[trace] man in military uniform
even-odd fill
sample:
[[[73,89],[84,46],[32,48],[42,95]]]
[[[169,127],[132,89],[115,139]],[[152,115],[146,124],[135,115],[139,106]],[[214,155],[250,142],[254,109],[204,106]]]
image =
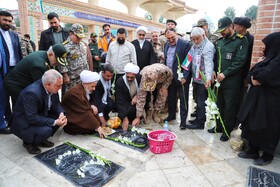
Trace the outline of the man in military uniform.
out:
[[[198,20],[197,25],[195,26],[200,27],[205,31],[205,34],[209,41],[215,45],[216,41],[218,40],[218,36],[209,32],[209,30],[208,23],[206,19],[202,18],[203,19]]]
[[[159,33],[156,31],[152,31],[151,33],[152,37],[151,42],[155,53],[157,58],[156,62],[159,63],[164,63],[164,58],[163,47],[159,41]]]
[[[23,38],[21,38],[20,43],[22,54],[23,58],[24,57],[28,55],[33,52],[33,49],[29,39],[25,37],[25,34]]]
[[[94,32],[92,33],[91,33],[90,37],[90,41],[88,46],[89,46],[91,52],[93,64],[93,71],[95,72],[99,72],[101,70],[100,65],[100,53],[98,49],[97,36],[98,35]]]
[[[6,91],[12,98],[13,106],[21,91],[26,87],[36,81],[40,79],[45,72],[55,66],[59,63],[62,65],[66,64],[67,51],[64,46],[58,44],[54,44],[56,45],[51,46],[48,51],[37,51],[32,53],[20,61],[6,76],[4,82],[4,86]]]
[[[232,20],[228,17],[223,17],[218,22],[218,28],[216,32],[220,33],[222,37],[217,40],[216,51],[214,62],[214,66],[216,74],[217,81],[221,83],[218,93],[217,100],[217,104],[227,132],[229,136],[235,126],[236,122],[236,118],[239,107],[239,100],[242,87],[243,83],[242,76],[243,72],[242,70],[247,59],[248,43],[247,39],[241,35],[236,33],[233,28]],[[227,141],[229,138],[223,130],[220,124],[217,124],[217,132],[224,132],[220,138],[221,141]],[[207,131],[214,134],[214,128]]]
[[[78,83],[80,82],[80,73],[84,70],[89,70],[89,68],[87,60],[87,47],[82,41],[82,40],[85,36],[83,26],[79,24],[73,24],[70,29],[69,33],[69,37],[67,39],[63,44],[64,46],[69,52],[67,56],[67,61],[68,63],[64,66],[59,65],[58,68],[59,72],[63,75],[63,80],[66,87],[66,92],[72,87]]]

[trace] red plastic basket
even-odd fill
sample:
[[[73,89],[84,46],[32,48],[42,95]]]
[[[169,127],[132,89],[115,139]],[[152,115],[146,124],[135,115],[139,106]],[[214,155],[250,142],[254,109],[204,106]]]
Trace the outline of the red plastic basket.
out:
[[[151,152],[158,154],[164,153],[171,152],[173,147],[174,142],[177,137],[174,133],[171,132],[166,130],[156,130],[154,131],[150,131],[152,132],[148,133],[148,138]]]

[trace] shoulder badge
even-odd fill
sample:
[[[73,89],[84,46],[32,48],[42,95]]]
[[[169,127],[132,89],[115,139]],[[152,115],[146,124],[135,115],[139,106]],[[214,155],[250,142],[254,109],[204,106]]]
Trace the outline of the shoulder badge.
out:
[[[243,38],[244,36],[240,34],[235,35],[239,38]]]
[[[62,44],[63,45],[65,45],[70,42],[67,40],[65,40]]]

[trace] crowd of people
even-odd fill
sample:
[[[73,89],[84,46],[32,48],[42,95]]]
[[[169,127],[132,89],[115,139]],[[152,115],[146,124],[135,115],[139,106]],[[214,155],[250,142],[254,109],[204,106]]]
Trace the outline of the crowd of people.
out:
[[[48,140],[61,126],[67,134],[86,134],[98,132],[101,138],[105,136],[103,128],[110,117],[110,112],[115,112],[122,121],[123,130],[139,125],[142,119],[145,124],[149,124],[151,120],[157,123],[176,120],[177,104],[179,104],[180,122],[179,128],[183,130],[188,129],[204,129],[206,120],[205,102],[208,96],[207,89],[212,87],[217,81],[220,85],[217,96],[217,105],[224,123],[224,128],[218,123],[216,127],[208,130],[209,133],[222,133],[220,141],[228,141],[231,133],[241,122],[242,138],[249,140],[250,148],[245,152],[239,153],[238,157],[255,159],[254,164],[263,165],[271,163],[280,135],[280,129],[277,125],[279,118],[278,112],[280,88],[278,75],[279,53],[277,46],[280,37],[280,33],[273,33],[264,38],[263,42],[265,46],[264,55],[256,65],[250,69],[252,50],[254,37],[246,30],[251,27],[250,17],[237,17],[232,20],[228,17],[221,18],[218,22],[216,34],[210,33],[207,20],[200,19],[190,33],[191,42],[185,40],[176,30],[177,22],[168,18],[166,22],[166,30],[161,34],[157,31],[150,31],[144,26],[139,26],[136,30],[136,39],[130,42],[127,38],[127,32],[125,28],[118,28],[116,36],[111,33],[111,25],[106,23],[102,27],[104,34],[98,36],[94,31],[87,42],[83,26],[78,23],[72,25],[69,31],[61,26],[58,14],[52,12],[47,15],[50,27],[41,33],[38,52],[31,42],[28,34],[21,38],[10,29],[14,18],[9,12],[0,11],[0,65],[1,69],[0,84],[0,134],[14,134],[23,140],[23,145],[30,154],[37,154],[42,151],[37,147],[51,147],[55,144]],[[194,100],[196,104],[196,111],[190,115],[195,118],[187,122],[189,110],[189,93],[190,83],[192,83]],[[12,101],[12,115],[8,115],[10,100],[10,96]],[[168,115],[163,120],[160,115],[166,111]],[[264,151],[262,156],[258,155],[260,150]],[[151,38],[146,40],[148,33]],[[62,89],[60,96],[57,92]]]

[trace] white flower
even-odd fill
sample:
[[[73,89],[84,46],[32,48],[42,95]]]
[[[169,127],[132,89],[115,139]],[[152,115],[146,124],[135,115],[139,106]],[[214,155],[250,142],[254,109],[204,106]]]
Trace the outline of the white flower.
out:
[[[76,149],[76,152],[77,154],[81,152],[79,149]]]
[[[62,162],[61,161],[60,159],[55,159],[56,165],[58,165]]]
[[[83,173],[82,172],[80,176],[82,177],[80,178],[85,178],[85,174]]]
[[[61,159],[59,160],[63,159],[63,155],[59,155],[58,158],[59,159]]]
[[[215,85],[215,87],[219,88],[221,84],[219,83],[221,82],[216,82]]]

